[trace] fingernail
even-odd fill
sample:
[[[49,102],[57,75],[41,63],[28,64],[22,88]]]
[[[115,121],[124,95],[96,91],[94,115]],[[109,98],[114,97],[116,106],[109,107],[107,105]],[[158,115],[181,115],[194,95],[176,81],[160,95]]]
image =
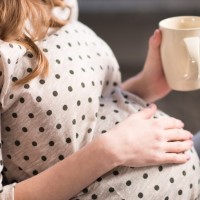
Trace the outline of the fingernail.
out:
[[[154,38],[155,38],[158,31],[157,28],[154,32],[153,37]]]
[[[190,134],[190,139],[192,139],[193,138],[193,134]]]

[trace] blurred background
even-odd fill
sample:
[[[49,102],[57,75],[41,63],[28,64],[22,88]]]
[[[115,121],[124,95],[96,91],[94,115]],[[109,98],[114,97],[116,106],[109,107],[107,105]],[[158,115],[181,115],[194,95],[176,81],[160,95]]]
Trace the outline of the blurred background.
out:
[[[79,7],[80,11],[79,20],[90,27],[111,46],[120,64],[122,75],[122,79],[124,80],[140,71],[142,68],[146,56],[148,41],[149,38],[153,32],[158,26],[159,21],[165,18],[174,16],[185,15],[191,15],[200,16],[200,0],[166,0],[162,1],[160,0],[79,0]],[[200,90],[189,92],[178,92],[174,91],[163,99],[157,102],[158,107],[167,113],[184,121],[185,127],[193,133],[196,133],[200,128]]]

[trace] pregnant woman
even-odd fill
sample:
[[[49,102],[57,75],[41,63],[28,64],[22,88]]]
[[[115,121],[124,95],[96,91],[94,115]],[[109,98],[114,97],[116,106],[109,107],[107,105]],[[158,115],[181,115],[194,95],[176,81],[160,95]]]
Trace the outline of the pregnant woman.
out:
[[[108,45],[89,28],[77,20],[77,0],[0,0],[0,78],[1,92],[0,96],[1,122],[1,151],[0,168],[2,172],[2,183],[0,193],[0,200],[65,200],[69,199],[80,200],[98,199],[103,200],[133,200],[137,199],[154,200],[194,200],[199,198],[200,188],[200,175],[199,160],[195,151],[192,146],[192,135],[184,129],[181,121],[168,116],[158,110],[154,104],[147,104],[165,96],[170,90],[163,75],[159,51],[161,35],[157,29],[149,41],[149,49],[146,62],[142,71],[134,77],[122,83],[117,61]]]

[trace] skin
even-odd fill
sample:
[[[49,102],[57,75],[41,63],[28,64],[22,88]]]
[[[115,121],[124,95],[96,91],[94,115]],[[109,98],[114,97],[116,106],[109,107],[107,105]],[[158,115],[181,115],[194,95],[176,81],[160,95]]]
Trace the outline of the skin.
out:
[[[149,49],[147,55],[147,56],[143,69],[140,73],[124,82],[121,87],[123,89],[135,94],[136,94],[148,102],[153,102],[166,96],[171,90],[168,85],[167,83],[163,72],[161,59],[160,54],[160,45],[162,37],[161,36],[161,32],[157,29],[156,29],[153,35],[150,37],[149,42]]]
[[[90,143],[77,152],[66,158],[38,175],[17,184],[15,190],[15,200],[64,200],[69,199],[75,195],[102,175],[114,168],[118,166],[140,167],[145,166],[156,165],[166,163],[185,163],[191,158],[184,152],[192,147],[192,134],[183,129],[184,125],[180,120],[171,117],[156,119],[152,118],[157,110],[156,105],[152,104],[149,107],[135,114],[131,115],[123,121],[110,130],[107,134],[101,135]],[[137,75],[124,82],[121,87],[123,89],[137,94],[147,101],[152,102],[163,97],[171,91],[163,74],[160,53],[161,33],[157,29],[154,34],[149,40],[149,48],[146,61],[143,70]]]

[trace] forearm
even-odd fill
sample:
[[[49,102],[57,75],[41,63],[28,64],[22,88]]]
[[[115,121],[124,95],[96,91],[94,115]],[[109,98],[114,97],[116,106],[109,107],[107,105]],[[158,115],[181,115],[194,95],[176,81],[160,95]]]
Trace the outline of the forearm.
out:
[[[150,98],[149,89],[150,85],[149,87],[147,83],[146,85],[145,79],[143,79],[143,76],[141,71],[140,73],[139,73],[133,77],[130,78],[123,82],[121,86],[122,89],[135,94],[142,98],[143,99],[148,102]]]
[[[140,73],[133,77],[123,82],[121,86],[122,89],[128,91],[137,95],[146,101],[146,102],[151,103],[156,101],[162,98],[168,94],[171,90],[167,84],[166,85],[166,80],[161,77],[163,76],[159,76],[152,81],[148,81],[151,80],[152,75],[146,72],[142,71]]]
[[[62,161],[61,161],[54,166],[48,169],[41,173],[36,176],[21,182],[16,185],[15,192],[15,200],[53,200],[64,200],[69,199],[75,195],[98,178],[100,176],[117,166],[117,165],[112,157],[109,153],[108,147],[105,143],[104,137],[100,137],[87,145],[79,151],[73,154]]]

